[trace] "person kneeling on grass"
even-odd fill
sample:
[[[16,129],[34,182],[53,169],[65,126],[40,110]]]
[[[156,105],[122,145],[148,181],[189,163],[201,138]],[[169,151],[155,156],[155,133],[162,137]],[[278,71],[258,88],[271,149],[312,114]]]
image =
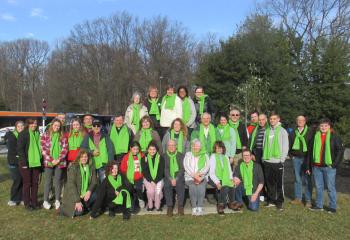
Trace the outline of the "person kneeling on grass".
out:
[[[164,176],[164,161],[163,157],[159,155],[158,150],[158,145],[154,142],[150,142],[147,149],[148,151],[147,155],[143,159],[142,157],[141,163],[144,176],[144,184],[147,193],[148,203],[147,211],[153,211],[155,206],[156,211],[162,211],[161,206],[161,201],[163,197],[163,188],[164,184],[163,180]]]
[[[226,149],[224,143],[221,141],[215,141],[213,153],[210,158],[210,175],[209,184],[214,186],[216,189],[217,200],[218,202],[217,207],[217,211],[220,215],[224,214],[224,209],[227,201],[227,197],[229,198],[229,202],[228,207],[233,210],[234,206],[234,190],[233,175],[229,158],[225,155]]]
[[[118,172],[118,164],[116,161],[109,162],[106,167],[106,173],[107,177],[103,181],[97,190],[97,195],[96,200],[92,208],[90,219],[96,218],[99,215],[100,211],[108,207],[109,211],[109,216],[114,217],[117,212],[122,212],[124,221],[130,219],[130,215],[131,201],[130,192],[131,186],[126,177]]]
[[[64,189],[64,193],[61,208],[61,215],[63,215],[71,217],[80,216],[88,212],[91,207],[92,207],[95,197],[94,191],[96,187],[97,182],[96,173],[91,160],[87,151],[83,149],[81,149],[78,154],[76,160],[68,169],[67,183]]]
[[[201,143],[199,139],[194,139],[192,143],[192,151],[187,153],[186,154],[184,160],[185,178],[186,184],[189,189],[189,194],[192,207],[192,215],[195,216],[203,215],[203,203],[205,195],[206,190],[207,178],[207,174],[209,170],[209,159],[207,154],[201,148]]]
[[[145,203],[143,199],[143,181],[144,177],[142,171],[141,160],[145,155],[139,150],[141,149],[140,145],[136,140],[131,144],[129,153],[124,156],[121,162],[120,168],[120,172],[125,175],[126,175],[128,180],[131,184],[131,188],[132,202],[131,211],[136,214],[143,208],[145,207]]]
[[[173,193],[174,189],[176,190],[178,205],[178,215],[184,215],[184,205],[185,189],[184,168],[183,163],[184,155],[177,151],[177,143],[173,140],[169,140],[167,144],[167,150],[164,155],[165,163],[165,167],[164,190],[165,194],[167,209],[167,216],[173,216],[173,210],[174,204]]]
[[[259,208],[259,195],[263,188],[264,184],[264,178],[261,166],[253,161],[251,151],[245,148],[242,153],[243,157],[243,161],[236,167],[234,181],[236,185],[236,199],[238,203],[235,206],[235,210],[239,210],[243,204],[243,196],[246,196],[248,204],[248,209],[252,211],[257,211]]]

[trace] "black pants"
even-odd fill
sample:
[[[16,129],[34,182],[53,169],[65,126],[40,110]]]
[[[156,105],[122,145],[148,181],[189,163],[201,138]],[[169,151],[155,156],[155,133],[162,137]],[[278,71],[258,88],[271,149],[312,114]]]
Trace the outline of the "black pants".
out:
[[[143,201],[143,179],[138,179],[140,180],[135,181],[133,186],[133,190],[130,193],[132,197],[132,208],[134,211],[134,209],[139,207],[139,203],[138,199],[142,199]]]
[[[113,201],[108,204],[108,208],[110,212],[111,211],[115,213],[120,213],[127,214],[129,210],[126,205],[127,201],[127,194],[124,192],[119,193],[123,195],[123,201],[122,205],[118,205],[113,202]]]
[[[256,163],[262,164],[262,157],[263,153],[262,149],[254,148],[253,151],[253,155],[254,153]]]
[[[11,188],[10,196],[10,200],[14,202],[19,203],[22,201],[22,188],[23,186],[22,181],[22,177],[19,170],[18,166],[14,165],[9,165],[9,169],[13,182]]]
[[[267,193],[268,201],[277,205],[281,206],[284,201],[284,188],[283,183],[284,171],[284,167],[282,163],[271,163],[264,161],[265,176],[267,189]]]

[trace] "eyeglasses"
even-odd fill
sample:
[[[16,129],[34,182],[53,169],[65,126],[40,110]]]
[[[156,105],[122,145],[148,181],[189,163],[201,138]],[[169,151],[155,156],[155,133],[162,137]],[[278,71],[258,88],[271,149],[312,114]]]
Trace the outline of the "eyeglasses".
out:
[[[230,116],[240,116],[240,114],[230,114]]]
[[[195,92],[195,94],[204,93],[202,92]]]
[[[100,127],[100,125],[93,125],[93,127]]]

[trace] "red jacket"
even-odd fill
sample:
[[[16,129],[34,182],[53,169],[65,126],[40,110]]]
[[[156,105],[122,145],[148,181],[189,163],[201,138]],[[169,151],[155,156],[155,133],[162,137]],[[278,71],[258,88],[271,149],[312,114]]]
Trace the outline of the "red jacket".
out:
[[[127,173],[128,165],[128,161],[130,152],[126,154],[125,154],[123,158],[122,159],[120,167],[120,171],[124,174],[126,175]],[[136,170],[138,169],[136,166],[134,174],[134,181],[136,181],[142,178],[143,178],[143,176],[142,172]],[[141,159],[138,159],[139,163],[138,163],[141,168]],[[142,159],[144,156],[144,154],[142,153],[140,153]],[[135,162],[136,158],[134,155],[134,160]]]

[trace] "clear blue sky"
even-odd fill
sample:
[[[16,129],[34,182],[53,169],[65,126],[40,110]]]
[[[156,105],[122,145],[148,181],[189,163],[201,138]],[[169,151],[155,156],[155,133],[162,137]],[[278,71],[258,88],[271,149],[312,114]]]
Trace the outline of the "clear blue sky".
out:
[[[107,17],[117,12],[126,11],[132,15],[141,18],[150,18],[158,15],[167,16],[172,20],[180,21],[195,37],[199,39],[205,36],[209,32],[216,33],[219,38],[225,38],[233,34],[237,25],[241,23],[247,15],[251,13],[254,9],[255,0],[0,0],[0,41],[6,41],[26,37],[32,37],[38,39],[45,40],[52,44],[57,40],[61,39],[67,36],[74,25],[82,22],[85,20],[91,20],[101,17]]]

